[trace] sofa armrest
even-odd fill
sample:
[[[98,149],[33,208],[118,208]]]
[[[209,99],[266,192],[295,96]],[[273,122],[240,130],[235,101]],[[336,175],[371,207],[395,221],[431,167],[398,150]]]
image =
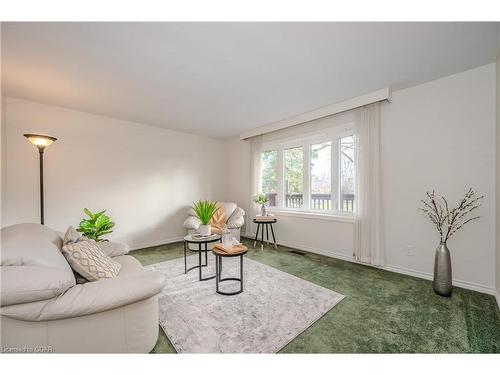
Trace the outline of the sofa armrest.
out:
[[[229,220],[228,221],[232,219],[235,219],[239,217],[243,217],[245,216],[245,212],[242,208],[238,207],[237,207],[229,218]]]
[[[128,253],[130,249],[128,245],[123,243],[115,242],[102,241],[97,243],[98,245],[108,256],[113,257],[124,255],[128,254]]]
[[[237,207],[233,213],[229,218],[227,222],[227,226],[229,229],[240,228],[244,225],[244,218],[245,212],[242,208],[238,207]]]
[[[154,296],[161,292],[165,284],[165,278],[163,274],[158,272],[146,271],[130,275],[80,284],[69,289],[61,295],[53,299],[29,303],[1,307],[1,314],[15,319],[29,321],[44,321],[70,318],[97,313],[125,306]]]
[[[200,219],[195,216],[189,216],[184,222],[184,228],[190,230],[188,229],[196,230],[198,229],[201,223]]]
[[[227,224],[227,228],[230,229],[241,228],[244,224],[244,217],[242,216],[240,216],[235,218],[231,217],[228,221]]]
[[[65,268],[41,266],[2,266],[0,269],[0,306],[21,304],[51,299],[60,295],[70,288],[75,286],[75,279],[72,271],[69,267]]]

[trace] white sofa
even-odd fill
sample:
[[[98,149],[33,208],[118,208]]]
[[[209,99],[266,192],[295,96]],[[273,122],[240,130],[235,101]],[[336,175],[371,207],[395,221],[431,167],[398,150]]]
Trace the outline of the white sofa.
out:
[[[223,202],[226,212],[227,221],[226,224],[229,230],[231,235],[239,241],[240,241],[241,228],[245,222],[244,220],[245,212],[242,208],[238,207],[236,203],[232,202]],[[191,207],[188,211],[188,218],[184,221],[184,226],[188,234],[196,233],[201,223],[199,219]],[[196,245],[189,245],[190,249],[194,250],[198,249]],[[213,244],[209,244],[208,248],[212,248]]]
[[[72,270],[61,252],[62,240],[60,235],[48,227],[38,224],[19,224],[1,229],[1,244],[0,345],[4,351],[42,351],[80,353],[86,352],[95,353],[147,353],[154,347],[158,337],[158,295],[165,285],[164,275],[157,272],[145,271],[136,259],[127,255],[128,246],[116,243],[102,243],[102,249],[123,267],[115,278],[77,284]]]

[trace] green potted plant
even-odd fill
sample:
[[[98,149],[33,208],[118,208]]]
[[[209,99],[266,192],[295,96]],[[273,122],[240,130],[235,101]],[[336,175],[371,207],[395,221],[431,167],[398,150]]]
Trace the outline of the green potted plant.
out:
[[[76,230],[81,233],[86,237],[93,240],[98,241],[104,241],[100,238],[104,235],[114,232],[111,229],[114,227],[115,223],[111,221],[109,217],[105,214],[106,210],[101,211],[94,214],[86,208],[84,208],[84,212],[89,218],[83,218]]]
[[[203,236],[207,236],[211,235],[211,227],[210,222],[216,211],[218,210],[216,202],[205,200],[205,201],[201,200],[197,202],[193,202],[193,209],[196,215],[201,222],[197,233]]]
[[[269,199],[266,194],[258,194],[254,196],[254,202],[260,205],[261,205],[261,215],[263,216],[267,216],[267,204],[269,201]]]

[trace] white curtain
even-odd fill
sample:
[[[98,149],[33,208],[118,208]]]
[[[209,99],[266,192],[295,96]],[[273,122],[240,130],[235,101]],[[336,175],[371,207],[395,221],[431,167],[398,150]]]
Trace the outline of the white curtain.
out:
[[[254,236],[256,229],[256,225],[252,221],[255,217],[259,207],[253,202],[253,197],[260,192],[261,168],[262,135],[249,138],[251,154],[250,155],[250,186],[249,193],[250,193],[246,218],[246,236]]]
[[[374,103],[356,109],[355,122],[355,127],[357,139],[356,200],[354,253],[357,261],[374,265],[381,265],[385,264],[383,229],[383,217],[380,142],[380,103]]]

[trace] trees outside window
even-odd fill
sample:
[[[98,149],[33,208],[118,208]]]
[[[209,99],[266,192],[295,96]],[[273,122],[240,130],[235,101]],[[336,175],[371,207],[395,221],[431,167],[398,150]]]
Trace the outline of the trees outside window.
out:
[[[355,137],[351,135],[351,136],[341,138],[339,142],[340,144],[339,150],[340,170],[340,200],[339,211],[348,212],[353,212],[354,205],[355,185]]]
[[[261,185],[261,192],[267,195],[269,199],[269,206],[276,206],[276,199],[278,184],[278,150],[271,150],[269,151],[262,152],[261,157],[261,174],[262,178]]]
[[[284,179],[285,185],[285,203],[286,207],[299,208],[303,206],[303,187],[304,165],[303,161],[304,155],[302,146],[291,148],[284,150],[285,175]]]
[[[264,145],[264,150],[261,156],[261,192],[267,195],[270,201],[269,205],[282,209],[319,212],[327,214],[352,214],[354,210],[356,179],[356,136],[347,131],[351,128],[345,128],[341,131],[335,130],[319,136],[312,135],[301,140]]]
[[[311,145],[311,195],[310,207],[313,209],[322,210],[332,210],[332,198],[331,193],[332,189],[331,170],[331,142],[329,141]]]

